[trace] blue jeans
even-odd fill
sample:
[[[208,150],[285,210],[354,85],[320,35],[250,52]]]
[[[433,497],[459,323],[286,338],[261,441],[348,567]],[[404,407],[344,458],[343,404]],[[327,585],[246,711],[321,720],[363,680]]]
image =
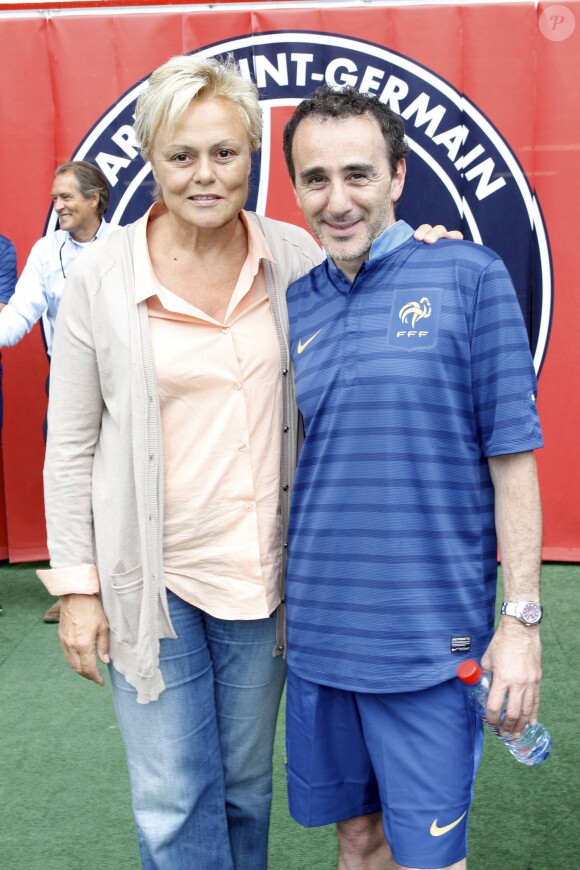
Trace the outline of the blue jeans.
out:
[[[230,621],[213,618],[169,592],[168,599],[172,623],[179,638],[161,640],[160,665],[167,687],[156,702],[137,704],[135,691],[114,667],[110,666],[114,702],[126,750],[142,867],[154,870],[266,870],[268,828],[272,794],[272,753],[277,712],[284,682],[285,663],[281,657],[273,657],[276,618],[246,621]]]

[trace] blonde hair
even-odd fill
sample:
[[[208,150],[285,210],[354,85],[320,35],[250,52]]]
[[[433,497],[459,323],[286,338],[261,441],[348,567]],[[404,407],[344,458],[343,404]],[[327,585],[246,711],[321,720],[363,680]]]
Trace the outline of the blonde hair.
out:
[[[152,73],[143,92],[137,101],[134,127],[144,159],[150,160],[155,135],[163,128],[171,132],[194,99],[224,98],[235,104],[246,126],[252,152],[260,147],[262,124],[262,115],[257,88],[253,83],[243,77],[233,55],[228,55],[225,60],[209,59],[194,55],[174,56]]]

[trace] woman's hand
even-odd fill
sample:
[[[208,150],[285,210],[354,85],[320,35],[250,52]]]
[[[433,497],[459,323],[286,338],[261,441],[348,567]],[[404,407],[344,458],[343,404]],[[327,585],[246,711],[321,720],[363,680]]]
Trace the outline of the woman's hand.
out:
[[[463,235],[459,230],[452,231],[448,231],[444,226],[440,225],[432,226],[428,224],[423,224],[415,230],[414,239],[418,241],[422,241],[428,244],[431,244],[442,238],[457,240],[463,240]]]
[[[59,627],[59,637],[67,663],[79,675],[100,685],[104,685],[104,680],[97,667],[97,656],[102,663],[106,664],[110,661],[108,653],[108,623],[100,599],[97,595],[71,594],[62,596],[62,606]]]

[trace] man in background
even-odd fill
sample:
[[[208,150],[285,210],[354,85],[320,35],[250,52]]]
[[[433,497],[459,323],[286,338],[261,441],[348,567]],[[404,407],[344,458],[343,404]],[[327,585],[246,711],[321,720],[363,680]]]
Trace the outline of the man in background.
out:
[[[99,168],[87,161],[71,161],[63,164],[56,169],[51,192],[53,207],[59,219],[59,229],[35,242],[12,296],[0,312],[0,347],[13,346],[25,336],[41,318],[47,353],[50,359],[56,317],[65,281],[76,259],[86,247],[113,229],[104,219],[109,201],[110,191],[105,177]],[[44,615],[45,623],[59,622],[60,599]]]
[[[17,272],[16,250],[12,242],[4,236],[0,235],[0,311],[4,308],[7,303],[14,292],[16,282]],[[2,372],[1,359],[0,354],[0,431],[1,433],[3,408],[1,385]],[[2,611],[2,606],[0,603],[0,614]]]
[[[16,250],[12,242],[4,236],[0,235],[0,311],[5,307],[14,293],[17,276],[17,267]],[[1,382],[2,370],[0,361],[0,432],[2,425],[2,417],[3,407],[1,389]]]
[[[56,170],[51,193],[54,208],[59,220],[59,230],[43,237],[34,244],[16,287],[14,295],[0,313],[0,347],[16,345],[42,317],[47,352],[50,357],[56,316],[66,277],[77,257],[87,245],[111,229],[104,219],[109,200],[109,189],[102,171],[87,161],[74,161],[60,165]]]

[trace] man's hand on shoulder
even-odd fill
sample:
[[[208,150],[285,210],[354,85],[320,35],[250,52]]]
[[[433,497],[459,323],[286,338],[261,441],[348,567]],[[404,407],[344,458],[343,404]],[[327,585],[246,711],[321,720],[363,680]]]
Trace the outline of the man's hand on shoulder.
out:
[[[463,234],[457,230],[448,231],[444,226],[440,225],[433,226],[429,224],[422,224],[415,230],[414,237],[416,241],[422,241],[427,244],[433,244],[441,238],[456,240],[463,240]]]

